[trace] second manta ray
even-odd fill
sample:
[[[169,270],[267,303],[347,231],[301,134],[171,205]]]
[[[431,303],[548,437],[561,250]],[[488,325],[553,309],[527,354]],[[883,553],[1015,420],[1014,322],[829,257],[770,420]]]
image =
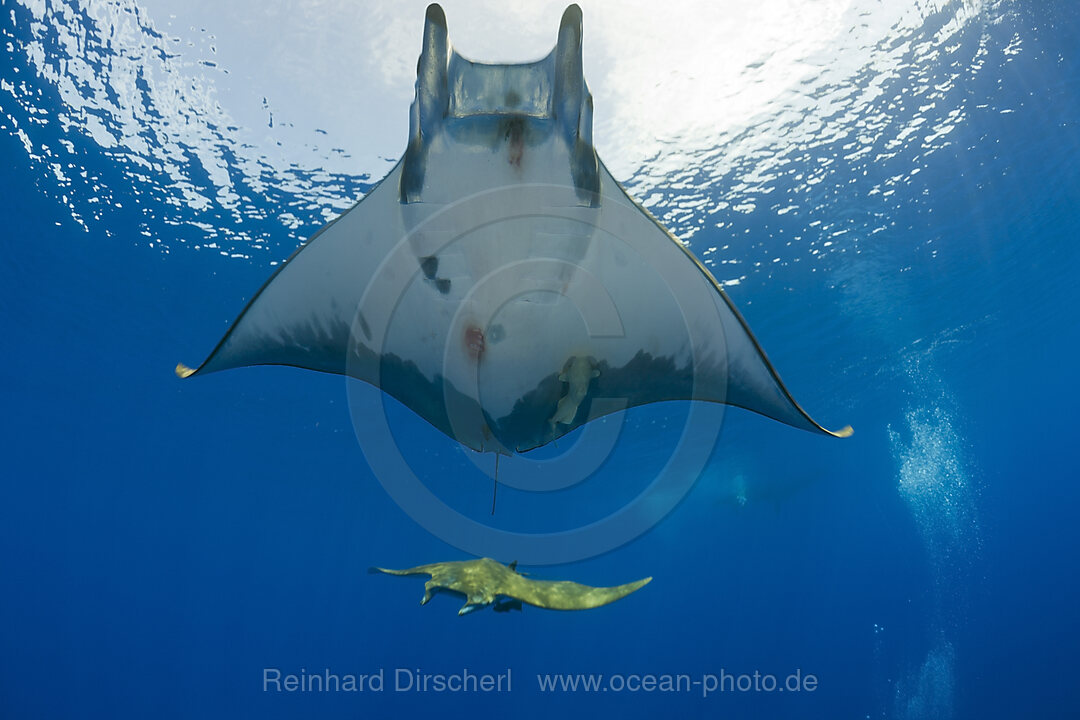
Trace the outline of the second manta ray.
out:
[[[369,571],[395,575],[430,575],[421,604],[428,603],[436,592],[447,591],[465,596],[466,602],[457,614],[462,615],[490,605],[497,611],[521,608],[521,602],[547,609],[564,610],[578,610],[596,608],[618,600],[639,589],[651,581],[651,577],[614,587],[593,587],[568,581],[547,581],[530,579],[517,572],[515,562],[507,566],[489,558],[481,558],[476,560],[435,563],[402,570],[396,570],[372,567]]]
[[[582,15],[576,4],[564,11],[555,48],[543,59],[525,64],[485,64],[466,59],[451,48],[443,9],[433,4],[427,10],[407,147],[397,166],[355,206],[321,229],[265,283],[201,366],[175,368],[182,378],[248,365],[279,364],[349,375],[377,386],[449,436],[475,451],[508,454],[538,448],[606,413],[665,400],[700,400],[739,406],[799,428],[836,436],[850,435],[850,426],[832,433],[813,420],[791,396],[733,303],[698,259],[625,192],[597,156],[592,139],[593,103],[582,73]]]

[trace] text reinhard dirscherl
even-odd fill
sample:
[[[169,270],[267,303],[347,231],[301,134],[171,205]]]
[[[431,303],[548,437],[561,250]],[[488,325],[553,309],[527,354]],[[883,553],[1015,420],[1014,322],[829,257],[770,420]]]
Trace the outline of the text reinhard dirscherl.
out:
[[[293,673],[283,673],[279,668],[263,668],[262,686],[263,692],[311,693],[328,692],[382,692],[388,688],[396,692],[511,692],[511,671],[508,667],[504,673],[475,673],[465,669],[459,672],[447,673],[427,673],[418,669],[396,668],[391,673],[382,668],[369,674],[334,673],[328,668],[320,672],[309,672],[303,668]]]
[[[715,693],[757,693],[790,692],[813,693],[818,687],[818,677],[799,668],[786,676],[760,672],[733,674],[721,669],[718,674],[709,673],[693,676],[686,674],[537,674],[537,689],[542,693],[584,693],[601,692],[632,693],[697,692],[704,698]],[[287,674],[278,668],[262,668],[262,692],[287,693],[349,693],[360,692],[379,693],[389,690],[396,692],[473,693],[512,692],[512,672],[510,668],[501,673],[476,673],[466,668],[458,672],[430,673],[410,668],[378,669],[368,674],[336,673],[327,668],[320,672],[310,672],[303,668]]]

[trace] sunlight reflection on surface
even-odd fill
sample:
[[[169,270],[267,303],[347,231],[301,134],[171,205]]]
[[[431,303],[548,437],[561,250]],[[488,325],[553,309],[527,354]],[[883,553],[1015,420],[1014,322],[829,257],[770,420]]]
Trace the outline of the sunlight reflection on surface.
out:
[[[83,225],[107,217],[116,195],[135,195],[146,220],[146,241],[168,253],[178,241],[150,235],[154,218],[172,226],[189,245],[243,258],[262,248],[280,259],[321,224],[348,207],[390,168],[404,148],[425,2],[272,1],[253,6],[241,3],[67,0],[46,5],[41,0],[17,0],[9,52],[31,72],[3,82],[4,126],[19,136],[30,158],[56,180],[53,192]],[[599,152],[616,175],[685,242],[707,226],[732,230],[731,219],[765,206],[775,216],[812,210],[806,191],[842,181],[829,175],[837,155],[871,164],[906,150],[920,154],[948,145],[948,133],[966,118],[965,107],[940,100],[984,62],[977,28],[991,19],[980,3],[843,0],[809,3],[763,0],[753,3],[683,3],[657,12],[653,3],[583,2],[585,70],[596,105],[595,139]],[[451,39],[460,53],[484,61],[525,61],[545,55],[553,45],[563,2],[543,2],[521,7],[481,0],[445,3]],[[796,255],[837,252],[846,241],[843,222],[814,228],[816,240]],[[747,264],[722,268],[715,247],[695,247],[724,283],[736,284],[746,277]],[[73,140],[58,148],[35,143],[33,125],[59,121]],[[135,189],[93,174],[93,155],[101,154]],[[48,118],[41,91],[58,93],[68,111]],[[899,175],[874,191],[886,199],[908,175]],[[267,203],[282,209],[268,218]]]

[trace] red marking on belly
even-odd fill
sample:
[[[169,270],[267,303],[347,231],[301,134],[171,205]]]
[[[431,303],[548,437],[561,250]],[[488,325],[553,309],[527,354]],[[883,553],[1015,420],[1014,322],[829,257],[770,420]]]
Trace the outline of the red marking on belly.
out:
[[[464,340],[466,349],[470,357],[478,362],[481,358],[485,350],[485,340],[483,332],[479,327],[471,326],[466,329],[464,336]]]

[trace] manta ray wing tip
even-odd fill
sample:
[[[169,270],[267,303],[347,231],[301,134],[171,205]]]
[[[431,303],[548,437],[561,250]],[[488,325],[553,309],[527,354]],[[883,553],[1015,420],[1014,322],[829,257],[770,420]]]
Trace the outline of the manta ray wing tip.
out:
[[[845,438],[849,437],[853,435],[854,431],[851,425],[848,425],[832,433],[835,436],[839,438]]]
[[[175,374],[181,379],[189,377],[194,374],[197,370],[190,367],[182,363],[177,363],[175,370]]]

